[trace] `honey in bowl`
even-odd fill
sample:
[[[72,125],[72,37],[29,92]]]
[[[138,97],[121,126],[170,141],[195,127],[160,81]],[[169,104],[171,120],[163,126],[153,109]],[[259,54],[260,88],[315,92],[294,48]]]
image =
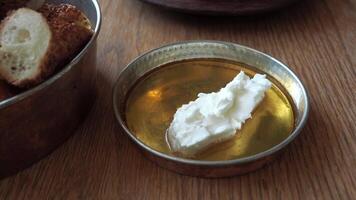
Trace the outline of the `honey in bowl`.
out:
[[[263,73],[243,64],[226,60],[218,59],[193,59],[178,62],[170,63],[160,67],[150,72],[141,78],[131,90],[126,101],[125,120],[126,125],[135,136],[144,143],[153,149],[166,154],[173,155],[167,143],[165,135],[166,131],[170,124],[177,109],[184,104],[196,99],[198,93],[208,93],[217,91],[229,82],[242,70],[251,77],[256,73]],[[216,144],[196,155],[193,159],[200,160],[228,160],[246,157],[260,153],[267,150],[280,143],[292,133],[294,126],[294,117],[293,106],[287,94],[277,81],[269,78],[273,85],[266,93],[262,101],[252,113],[252,118],[247,120],[242,129],[238,131],[235,137],[225,142]]]

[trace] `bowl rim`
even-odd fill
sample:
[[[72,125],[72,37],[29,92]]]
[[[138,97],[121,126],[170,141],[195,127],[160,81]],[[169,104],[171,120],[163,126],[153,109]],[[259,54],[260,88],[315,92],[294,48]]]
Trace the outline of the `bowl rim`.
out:
[[[177,162],[189,165],[193,165],[209,167],[215,167],[231,165],[236,165],[243,164],[255,161],[272,155],[285,147],[299,135],[302,129],[305,125],[308,118],[310,107],[310,99],[307,91],[303,83],[293,71],[280,61],[267,54],[246,46],[230,42],[221,41],[213,40],[188,40],[164,45],[160,47],[150,50],[142,54],[137,57],[132,61],[120,72],[113,88],[113,105],[116,119],[125,132],[131,139],[137,145],[144,150],[154,155],[170,161]],[[134,136],[128,128],[125,123],[121,116],[118,108],[117,101],[118,81],[124,72],[131,66],[143,58],[152,53],[160,50],[165,48],[172,47],[178,45],[186,45],[193,44],[196,43],[203,43],[216,44],[231,45],[237,48],[241,48],[261,55],[277,63],[281,67],[282,67],[292,75],[300,86],[301,86],[303,97],[305,100],[306,104],[304,109],[305,111],[301,117],[300,121],[295,127],[292,133],[285,139],[280,143],[267,150],[254,155],[236,159],[216,161],[198,160],[184,158],[172,156],[158,151],[150,147],[140,140]]]
[[[58,72],[42,83],[32,88],[18,94],[10,98],[0,101],[0,110],[16,103],[26,98],[35,94],[51,85],[71,70],[82,58],[94,44],[97,38],[101,28],[102,20],[102,15],[100,5],[97,0],[91,0],[94,6],[97,19],[96,20],[96,24],[93,35],[89,41],[81,51],[62,69]]]
[[[140,0],[144,3],[150,4],[158,7],[179,12],[183,12],[187,13],[205,15],[233,15],[231,16],[238,15],[250,15],[260,13],[270,12],[287,6],[293,3],[297,2],[297,0],[285,0],[282,2],[273,4],[269,3],[269,7],[264,8],[262,7],[257,6],[249,8],[241,9],[236,9],[236,6],[231,6],[227,8],[214,9],[209,7],[214,7],[216,8],[216,4],[220,4],[219,2],[213,1],[211,3],[207,2],[210,6],[203,6],[195,8],[194,7],[184,6],[180,4],[182,3],[172,2],[166,2],[165,4],[163,0]]]

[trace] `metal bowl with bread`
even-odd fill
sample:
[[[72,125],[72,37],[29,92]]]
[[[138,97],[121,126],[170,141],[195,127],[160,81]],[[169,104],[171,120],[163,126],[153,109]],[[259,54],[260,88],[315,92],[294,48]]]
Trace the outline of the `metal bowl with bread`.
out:
[[[50,153],[72,135],[74,131],[85,118],[93,104],[96,93],[95,85],[96,69],[96,40],[101,26],[101,14],[99,5],[96,0],[81,1],[69,0],[48,0],[45,2],[54,5],[67,4],[72,5],[84,14],[91,25],[91,36],[86,35],[85,43],[73,47],[77,39],[83,36],[84,32],[84,25],[73,22],[63,25],[62,21],[57,19],[59,15],[63,18],[75,16],[75,12],[61,15],[61,11],[70,12],[68,7],[57,10],[51,7],[40,8],[42,14],[50,25],[51,35],[48,39],[49,43],[46,51],[41,52],[41,48],[35,45],[33,50],[13,50],[11,44],[5,51],[27,54],[34,52],[34,58],[14,61],[2,52],[5,45],[0,46],[0,53],[3,57],[0,63],[0,76],[5,80],[0,80],[0,178],[7,176],[27,167]],[[22,10],[14,12],[2,21],[10,22],[8,30],[0,30],[2,36],[11,31],[16,30],[18,34],[14,37],[6,37],[3,42],[14,41],[23,42],[17,38],[26,36],[27,32],[11,27],[11,23],[15,24],[17,17],[12,15],[27,15],[36,17],[30,9],[22,8]],[[33,32],[44,35],[47,30],[40,30],[34,29]],[[23,70],[28,70],[31,76],[24,78]],[[74,33],[63,34],[69,30],[75,30]],[[37,64],[37,56],[43,54],[43,59],[41,56]],[[20,26],[26,23],[17,22]],[[33,26],[37,26],[41,23],[34,23]],[[40,67],[33,71],[32,67]],[[41,37],[44,42],[47,37]],[[72,29],[72,24],[77,29]],[[13,64],[5,67],[9,63]]]

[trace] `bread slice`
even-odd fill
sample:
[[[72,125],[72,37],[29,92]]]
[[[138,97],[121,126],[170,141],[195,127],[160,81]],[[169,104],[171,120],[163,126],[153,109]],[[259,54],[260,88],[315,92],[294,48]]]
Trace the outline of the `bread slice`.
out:
[[[25,8],[21,8],[11,13],[2,23],[0,29],[0,76],[9,83],[18,87],[30,87],[40,83],[50,76],[57,69],[65,64],[76,55],[92,36],[92,32],[89,21],[82,12],[75,7],[67,4],[55,5],[45,4],[38,12]]]
[[[22,8],[13,12],[2,22],[0,32],[0,76],[10,83],[16,86],[24,86],[35,84],[42,80],[50,74],[54,70],[54,66],[49,66],[49,57],[47,55],[51,48],[51,43],[53,43],[52,33],[46,19],[39,13],[27,8]]]

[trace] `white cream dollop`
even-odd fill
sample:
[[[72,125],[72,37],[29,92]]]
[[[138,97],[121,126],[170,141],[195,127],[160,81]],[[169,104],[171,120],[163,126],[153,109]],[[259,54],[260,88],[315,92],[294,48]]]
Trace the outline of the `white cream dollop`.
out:
[[[234,79],[218,92],[213,92],[208,94],[202,93],[198,94],[198,98],[194,101],[185,104],[177,110],[167,132],[167,137],[171,150],[186,156],[191,156],[204,149],[210,145],[230,139],[235,135],[237,130],[241,129],[242,125],[247,119],[251,118],[251,114],[254,109],[261,101],[264,97],[265,91],[269,89],[272,85],[270,81],[266,79],[266,75],[256,74],[251,80],[242,70]]]

